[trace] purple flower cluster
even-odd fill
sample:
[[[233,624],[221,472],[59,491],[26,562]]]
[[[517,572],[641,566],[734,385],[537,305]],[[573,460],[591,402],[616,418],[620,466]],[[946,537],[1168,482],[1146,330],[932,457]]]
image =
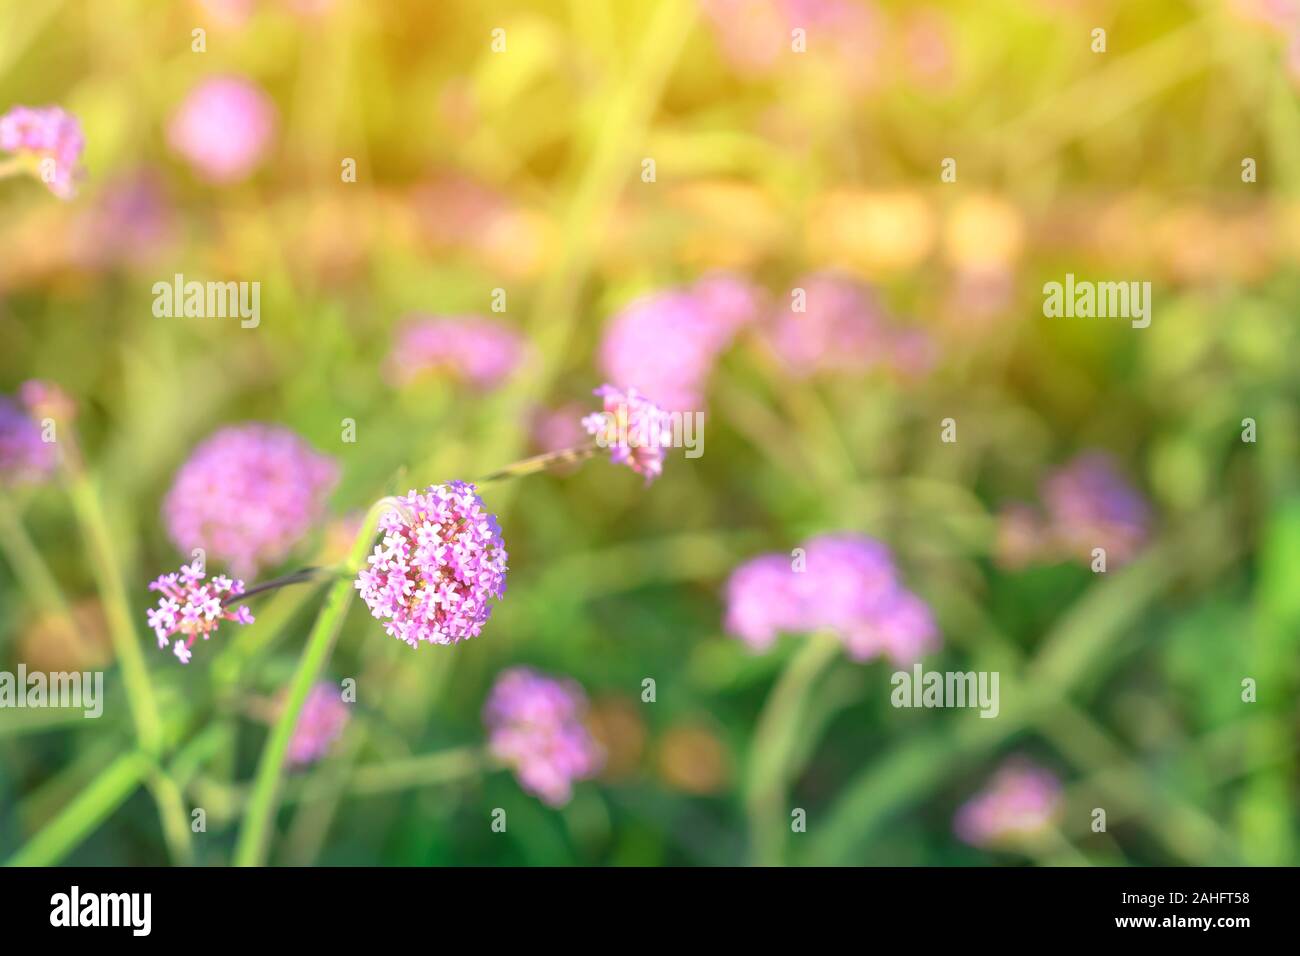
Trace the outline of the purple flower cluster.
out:
[[[50,164],[43,164],[36,172],[54,195],[62,199],[71,199],[75,194],[76,180],[80,174],[78,165],[85,143],[79,122],[70,114],[58,107],[31,108],[19,106],[0,117],[0,150],[33,156],[42,161],[51,160]]]
[[[289,745],[288,758],[290,764],[300,766],[310,764],[322,758],[343,731],[350,717],[348,706],[343,700],[338,686],[322,681],[312,687],[305,701]]]
[[[736,568],[726,586],[726,629],[757,651],[769,647],[781,633],[798,633],[826,629],[836,634],[853,660],[864,661],[882,653],[896,663],[911,663],[938,646],[939,634],[932,614],[925,602],[902,586],[889,550],[877,540],[848,533],[821,536],[808,541],[794,557],[777,554],[762,555]]]
[[[180,469],[162,507],[170,539],[182,552],[201,546],[210,558],[228,564],[237,575],[250,576],[262,567],[273,566],[285,559],[299,540],[317,523],[324,511],[325,501],[337,480],[338,468],[333,460],[316,453],[302,438],[286,428],[254,423],[223,428],[201,443]]]
[[[489,749],[493,757],[512,768],[521,786],[550,806],[559,807],[571,799],[573,781],[593,777],[603,762],[603,754],[583,723],[587,700],[580,687],[571,681],[553,679],[528,668],[516,667],[501,673],[490,692],[483,715],[489,734]]]
[[[987,787],[960,808],[954,820],[954,829],[960,839],[969,844],[982,847],[1032,836],[1052,823],[1061,805],[1061,787],[1056,777],[1047,771],[1021,760],[1012,760],[1000,769]]]
[[[41,426],[33,414],[33,387],[40,384],[30,382],[21,387],[21,402],[0,394],[0,485],[16,486],[43,482],[51,477],[57,465],[56,444],[45,441]]]
[[[662,473],[666,447],[672,444],[673,434],[668,414],[633,388],[624,391],[607,383],[593,392],[603,399],[604,410],[582,418],[583,428],[594,437],[600,447],[610,449],[611,459],[615,464],[625,464],[646,479],[647,485]]]
[[[623,309],[609,324],[600,348],[600,366],[611,380],[635,389],[669,411],[699,410],[703,407],[705,385],[717,357],[730,343],[739,329],[757,319],[763,302],[757,290],[743,280],[724,274],[703,277],[689,289],[667,291],[642,298]]]
[[[857,372],[886,367],[907,374],[918,374],[928,369],[933,360],[933,345],[929,337],[919,330],[899,328],[889,317],[874,290],[863,283],[834,273],[820,273],[803,277],[796,281],[795,288],[804,290],[804,311],[779,310],[765,327],[765,339],[784,365],[796,376],[805,377],[821,373]]]
[[[488,390],[499,386],[525,359],[527,350],[519,333],[507,325],[475,316],[441,318],[419,317],[406,321],[399,330],[389,358],[390,371],[399,383],[407,383],[430,371],[445,371],[479,389]]]
[[[161,594],[157,607],[146,612],[148,625],[157,635],[160,649],[168,646],[173,635],[179,635],[173,645],[173,651],[182,663],[188,663],[192,657],[191,648],[200,635],[206,641],[223,620],[241,624],[251,624],[255,620],[248,608],[242,605],[232,611],[224,602],[245,592],[244,582],[219,575],[204,583],[205,569],[197,563],[182,566],[180,572],[162,575],[148,586]]]
[[[1018,567],[1037,559],[1054,560],[1065,558],[1090,562],[1094,548],[1104,548],[1108,564],[1123,564],[1133,559],[1146,544],[1150,531],[1150,510],[1143,496],[1124,479],[1109,456],[1099,452],[1085,452],[1049,474],[1041,486],[1045,515],[1025,503],[1014,503],[1002,508],[999,530],[999,557],[1005,566]]]
[[[243,180],[261,162],[267,151],[275,124],[275,109],[269,98],[254,84],[240,77],[220,76],[205,80],[191,91],[172,119],[167,131],[167,139],[172,150],[187,160],[201,177],[209,182],[220,184]]]
[[[1110,558],[1121,563],[1130,560],[1141,548],[1147,539],[1149,523],[1148,508],[1143,498],[1120,474],[1108,456],[1093,452],[1078,456],[1046,479],[1041,492],[1055,536],[1062,549],[1070,554],[1086,558],[1094,547],[1105,547]]]
[[[491,613],[490,598],[503,598],[506,584],[507,554],[496,517],[487,511],[473,484],[454,481],[396,498],[396,507],[385,511],[378,524],[384,535],[354,583],[374,617],[382,621],[388,633],[416,648],[422,642],[445,645],[478,636]]]

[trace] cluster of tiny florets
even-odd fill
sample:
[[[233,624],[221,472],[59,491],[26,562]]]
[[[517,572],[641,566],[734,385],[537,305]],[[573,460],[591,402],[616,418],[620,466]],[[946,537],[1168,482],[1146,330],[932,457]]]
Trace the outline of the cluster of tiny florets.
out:
[[[239,624],[251,624],[255,620],[246,606],[228,607],[226,602],[244,593],[245,583],[219,574],[205,583],[206,571],[196,563],[182,566],[180,571],[162,575],[149,585],[149,589],[161,593],[157,607],[147,612],[147,623],[156,634],[160,649],[172,645],[174,653],[182,663],[188,663],[192,655],[192,646],[199,636],[206,641],[224,620]]]
[[[668,413],[633,388],[622,390],[607,383],[593,392],[603,399],[604,411],[583,417],[582,424],[587,433],[595,437],[598,445],[609,450],[613,463],[626,465],[646,478],[647,485],[662,473],[665,449],[673,443],[673,431]]]
[[[376,546],[354,584],[375,617],[383,622],[389,634],[415,647],[422,642],[445,645],[478,636],[491,613],[490,599],[504,597],[508,557],[496,517],[487,511],[473,484],[454,481],[402,496],[381,517],[382,544]]]

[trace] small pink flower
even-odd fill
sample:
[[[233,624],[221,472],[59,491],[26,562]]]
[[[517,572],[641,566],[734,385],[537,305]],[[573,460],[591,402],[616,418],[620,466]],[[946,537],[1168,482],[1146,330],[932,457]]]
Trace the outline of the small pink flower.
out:
[[[399,384],[407,384],[429,372],[446,372],[481,390],[490,390],[502,384],[527,358],[527,350],[521,334],[506,324],[474,316],[442,317],[416,316],[406,321],[399,329],[388,361],[390,372]]]
[[[223,620],[239,624],[251,624],[255,620],[245,605],[232,609],[226,606],[227,601],[244,593],[244,582],[219,575],[205,584],[205,570],[199,565],[185,565],[178,572],[162,575],[149,585],[149,590],[161,593],[157,607],[147,611],[147,623],[157,636],[159,649],[173,646],[173,652],[182,663],[190,662],[194,642],[200,636],[207,640]],[[178,635],[173,644],[171,637]]]
[[[203,179],[213,183],[228,183],[244,179],[261,163],[267,152],[275,123],[275,109],[270,99],[255,85],[239,77],[216,77],[204,81],[192,90],[172,119],[167,132],[169,146],[189,162]]]
[[[624,464],[645,477],[647,485],[662,474],[665,449],[673,444],[673,433],[668,414],[633,388],[624,391],[606,383],[593,392],[604,399],[604,411],[586,416],[581,422],[588,434],[594,436],[600,447],[610,449],[611,459],[615,464]]]
[[[70,199],[75,195],[77,178],[81,175],[79,162],[85,143],[80,125],[74,116],[57,107],[34,108],[18,106],[0,117],[0,150],[33,157],[38,163],[35,172],[54,195],[62,199]]]

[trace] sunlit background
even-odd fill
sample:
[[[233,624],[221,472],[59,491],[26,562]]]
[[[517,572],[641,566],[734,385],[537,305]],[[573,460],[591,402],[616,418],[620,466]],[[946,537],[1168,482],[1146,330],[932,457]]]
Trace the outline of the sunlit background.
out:
[[[0,709],[0,858],[20,863],[143,864],[1296,864],[1300,515],[1296,294],[1300,238],[1300,4],[1285,0],[1004,0],[975,4],[814,0],[482,1],[0,2],[0,109],[58,107],[81,126],[84,153],[62,126],[54,179],[41,173],[50,149],[0,144],[0,450],[0,671],[104,671],[103,718],[68,709]],[[244,557],[208,554],[209,571],[258,583],[309,566],[343,568],[367,509],[378,499],[581,443],[603,382],[704,417],[702,456],[672,450],[653,483],[605,455],[479,488],[509,550],[509,587],[478,638],[410,649],[353,600],[283,769],[258,770],[331,583],[317,579],[248,598],[254,624],[226,622],[183,663],[154,639],[149,582],[185,563],[210,511],[246,514],[245,478],[268,496],[269,544]],[[511,764],[484,708],[503,674],[524,666],[559,698],[572,772]],[[891,676],[916,658],[925,670],[999,673],[999,711],[893,708]],[[1077,279],[1152,283],[1151,322],[1043,316],[1043,284]],[[260,283],[259,320],[156,315],[155,284],[184,280]],[[206,439],[254,421],[282,429],[287,487],[229,445],[196,459]],[[869,590],[874,567],[912,603],[886,622],[835,615]],[[811,562],[829,534],[870,568]],[[259,841],[249,811],[259,800],[270,816]],[[534,726],[531,746],[560,746]]]

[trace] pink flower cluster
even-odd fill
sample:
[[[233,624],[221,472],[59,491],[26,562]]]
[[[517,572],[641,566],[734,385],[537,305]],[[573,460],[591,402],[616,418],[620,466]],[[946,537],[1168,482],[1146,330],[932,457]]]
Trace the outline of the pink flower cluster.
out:
[[[756,650],[767,649],[781,633],[803,633],[825,629],[837,634],[851,658],[862,662],[882,653],[897,664],[912,663],[939,645],[938,629],[928,605],[901,585],[892,557],[884,544],[864,536],[846,533],[821,536],[810,540],[792,556],[777,554],[762,555],[736,568],[727,584],[725,628]]]
[[[260,568],[280,564],[323,514],[326,498],[337,480],[338,468],[333,460],[318,454],[293,431],[275,426],[253,423],[223,428],[201,443],[180,469],[163,503],[163,513],[171,541],[182,551],[203,547],[210,558],[228,564],[237,575],[250,576]]]
[[[603,754],[583,724],[586,700],[581,688],[571,681],[553,679],[528,668],[516,667],[503,672],[494,684],[484,709],[484,721],[489,733],[489,749],[493,757],[512,768],[521,786],[550,806],[561,806],[571,800],[573,781],[593,777],[603,763]]]
[[[665,450],[673,441],[673,432],[666,412],[631,388],[624,391],[606,383],[593,393],[603,399],[604,411],[583,417],[582,427],[594,437],[600,447],[610,449],[611,459],[615,464],[625,464],[637,473],[643,475],[648,485],[662,473]]]
[[[58,462],[56,444],[46,442],[40,425],[34,416],[29,400],[29,389],[25,384],[21,392],[22,402],[0,395],[0,485],[13,486],[45,482],[53,475]]]
[[[1047,771],[1021,760],[1014,760],[1004,765],[985,789],[962,806],[954,819],[954,831],[964,842],[981,847],[1015,840],[1034,835],[1052,823],[1061,806],[1061,787],[1056,777]]]
[[[384,512],[378,524],[384,535],[354,583],[374,617],[382,621],[388,633],[416,648],[422,642],[445,645],[478,636],[491,613],[490,599],[504,597],[508,557],[495,515],[488,513],[473,484],[456,480],[397,498],[395,507]]]
[[[45,161],[36,172],[52,193],[62,199],[71,199],[75,194],[76,180],[79,174],[78,165],[85,143],[80,124],[72,115],[57,107],[34,108],[18,106],[0,117],[0,149],[11,153],[31,155]]]
[[[350,718],[348,704],[344,702],[339,687],[323,680],[313,686],[306,699],[289,745],[288,758],[290,764],[301,766],[315,762],[324,756],[337,738],[341,735]]]
[[[157,607],[146,612],[148,625],[157,635],[160,649],[168,646],[173,635],[179,635],[172,646],[175,654],[182,663],[188,663],[192,657],[191,648],[200,635],[206,641],[223,620],[245,625],[253,623],[254,619],[248,608],[242,605],[233,610],[226,606],[227,601],[244,593],[244,582],[219,575],[204,583],[205,569],[197,563],[182,566],[180,572],[162,575],[148,586],[161,594]]]
[[[1005,566],[1018,567],[1036,560],[1073,559],[1089,563],[1094,549],[1104,548],[1108,564],[1123,564],[1133,559],[1146,544],[1150,531],[1150,510],[1144,498],[1122,476],[1108,454],[1087,451],[1049,474],[1040,488],[1045,514],[1024,503],[1011,503],[1002,509],[999,530],[999,558]]]
[[[173,117],[167,131],[167,140],[172,150],[188,161],[202,179],[219,184],[243,180],[262,161],[268,149],[276,121],[274,106],[266,94],[248,80],[232,76],[220,76],[205,80],[192,90]]]
[[[635,389],[665,409],[672,411],[698,410],[703,408],[706,382],[719,354],[728,346],[739,329],[757,319],[763,305],[760,293],[744,280],[723,273],[704,277],[688,289],[666,291],[639,299],[618,313],[608,326],[600,348],[599,364],[610,380]]]
[[[431,371],[444,371],[480,389],[487,390],[497,387],[515,371],[525,359],[527,350],[520,333],[505,324],[474,316],[455,317],[415,317],[405,322],[399,329],[388,361],[391,373],[400,384],[406,384]]]
[[[933,346],[928,336],[918,330],[900,328],[889,316],[872,288],[853,279],[833,273],[818,273],[798,278],[793,287],[803,290],[802,311],[796,312],[793,307],[778,310],[764,329],[764,337],[781,362],[796,376],[805,377],[821,373],[856,372],[886,367],[905,374],[916,374],[925,371],[933,361]]]

